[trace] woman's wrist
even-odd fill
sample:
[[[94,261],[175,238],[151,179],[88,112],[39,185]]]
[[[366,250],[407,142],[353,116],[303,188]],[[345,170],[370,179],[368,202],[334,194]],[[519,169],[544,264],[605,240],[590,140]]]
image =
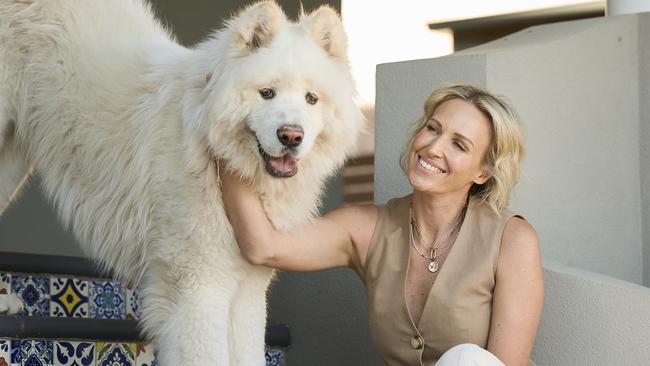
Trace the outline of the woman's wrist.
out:
[[[273,241],[275,232],[269,220],[264,211],[258,195],[252,188],[251,184],[240,176],[237,172],[227,168],[225,163],[219,161],[219,171],[221,183],[222,197],[226,214],[233,229],[236,241],[244,258],[252,264],[265,264],[269,256],[269,248],[265,244]]]

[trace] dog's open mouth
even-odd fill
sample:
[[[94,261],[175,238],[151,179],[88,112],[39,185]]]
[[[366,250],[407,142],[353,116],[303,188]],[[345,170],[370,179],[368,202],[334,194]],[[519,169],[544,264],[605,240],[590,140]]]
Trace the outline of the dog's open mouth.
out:
[[[288,152],[279,157],[270,156],[261,146],[258,141],[258,150],[265,163],[265,168],[268,173],[274,177],[281,178],[288,178],[294,176],[298,171],[298,161],[292,153]]]

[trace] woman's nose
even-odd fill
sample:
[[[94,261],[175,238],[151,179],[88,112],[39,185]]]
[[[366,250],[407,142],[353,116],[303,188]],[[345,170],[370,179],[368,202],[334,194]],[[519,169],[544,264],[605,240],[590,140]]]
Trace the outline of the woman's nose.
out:
[[[442,137],[438,137],[433,139],[432,140],[428,146],[427,151],[431,156],[440,157],[443,155],[444,147],[444,140]]]

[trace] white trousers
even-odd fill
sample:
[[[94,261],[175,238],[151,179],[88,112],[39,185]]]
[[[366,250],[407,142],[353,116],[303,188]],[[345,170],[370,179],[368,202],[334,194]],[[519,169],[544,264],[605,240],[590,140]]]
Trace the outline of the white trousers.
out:
[[[467,343],[454,346],[444,353],[435,365],[436,366],[506,366],[498,358],[488,351],[474,344]]]

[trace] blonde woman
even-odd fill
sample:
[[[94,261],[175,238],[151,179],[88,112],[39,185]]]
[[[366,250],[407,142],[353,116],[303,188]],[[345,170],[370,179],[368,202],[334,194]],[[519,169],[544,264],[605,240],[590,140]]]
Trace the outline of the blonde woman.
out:
[[[303,227],[287,232],[276,231],[266,216],[257,195],[234,174],[222,174],[224,203],[242,253],[250,263],[291,271],[314,271],[333,267],[348,266],[355,270],[367,287],[371,331],[375,347],[386,365],[528,365],[543,303],[543,278],[538,237],[533,227],[520,216],[507,209],[508,197],[517,181],[524,150],[516,114],[503,100],[479,88],[467,85],[456,85],[436,90],[425,102],[424,115],[414,126],[412,135],[402,155],[401,165],[413,189],[412,194],[391,200],[383,205],[367,205],[339,208]]]

